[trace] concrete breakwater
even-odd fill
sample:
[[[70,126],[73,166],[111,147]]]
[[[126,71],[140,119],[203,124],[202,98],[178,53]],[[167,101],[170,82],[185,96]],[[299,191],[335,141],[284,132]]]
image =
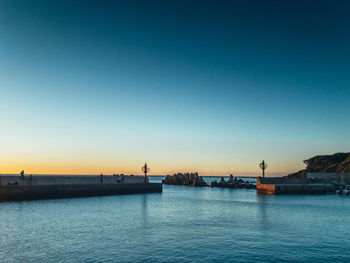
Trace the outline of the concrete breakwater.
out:
[[[232,174],[226,182],[224,178],[225,177],[221,177],[219,182],[214,181],[209,184],[211,185],[209,185],[204,181],[202,176],[199,176],[198,173],[189,173],[181,174],[183,173],[178,173],[171,176],[172,175],[167,175],[163,181],[163,184],[172,185],[182,185],[191,186],[206,187],[211,186],[209,187],[228,188],[242,188],[253,189],[257,188],[251,183],[247,181],[246,182],[241,179],[233,178]]]
[[[336,190],[336,185],[328,182],[322,178],[291,178],[283,177],[265,178],[259,177],[255,180],[257,180],[257,193],[266,194],[319,194],[334,193]]]
[[[115,195],[125,194],[150,193],[162,192],[162,184],[158,183],[144,183],[144,176],[107,176],[103,175],[95,176],[58,176],[60,175],[44,176],[37,175],[35,176],[0,176],[0,201],[25,200],[47,199],[54,198],[66,198],[92,196]]]

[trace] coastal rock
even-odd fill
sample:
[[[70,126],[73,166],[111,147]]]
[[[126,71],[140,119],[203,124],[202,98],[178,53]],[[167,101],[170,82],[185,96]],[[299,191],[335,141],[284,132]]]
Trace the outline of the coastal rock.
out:
[[[181,174],[183,173],[178,173],[171,176],[172,175],[167,175],[163,181],[162,182],[163,184],[174,185],[180,185],[195,186],[199,186],[203,187],[204,186],[208,186],[206,182],[203,180],[202,176],[198,176],[198,173],[189,173]]]
[[[295,173],[287,175],[288,178],[306,178],[306,173],[311,172],[317,172],[340,173],[350,173],[350,153],[336,153],[332,155],[321,155],[315,156],[304,161],[305,164],[307,165],[306,168]]]
[[[167,175],[163,181],[162,182],[163,184],[172,185],[182,185],[198,187],[204,187],[209,185],[203,180],[202,176],[199,176],[198,173],[176,173],[178,174],[171,175]],[[248,181],[245,182],[241,179],[233,178],[233,175],[230,175],[229,179],[226,182],[224,177],[221,177],[219,182],[215,181],[211,182],[209,186],[211,187],[228,188],[241,188],[254,189],[257,187]]]
[[[232,184],[234,181],[233,176],[231,173],[229,177],[228,183]]]
[[[217,181],[213,181],[210,183],[210,187],[216,187],[217,185]]]
[[[227,188],[239,188],[254,189],[257,187],[248,181],[245,182],[241,179],[233,178],[233,177],[232,173],[229,177],[229,178],[226,182],[224,178],[225,177],[221,177],[219,183],[218,183],[215,181],[213,181],[210,185],[210,187]]]

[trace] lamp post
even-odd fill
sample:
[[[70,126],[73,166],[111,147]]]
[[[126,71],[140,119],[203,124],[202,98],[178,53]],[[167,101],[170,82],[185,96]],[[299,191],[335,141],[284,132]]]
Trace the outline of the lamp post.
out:
[[[145,164],[142,168],[142,170],[144,174],[144,183],[148,182],[147,181],[147,174],[149,170],[150,172],[150,168],[146,165],[148,164],[146,162]]]
[[[267,165],[264,160],[259,164],[261,165],[259,165],[262,170],[263,175],[263,179],[265,176],[265,170],[267,167]]]

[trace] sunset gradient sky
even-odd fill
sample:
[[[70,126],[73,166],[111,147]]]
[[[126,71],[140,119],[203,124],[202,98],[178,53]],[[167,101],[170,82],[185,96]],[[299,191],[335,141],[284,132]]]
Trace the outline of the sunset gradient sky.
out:
[[[152,174],[164,174],[182,171],[197,171],[203,175],[217,175],[233,173],[239,175],[255,175],[259,173],[258,163],[264,158],[268,164],[267,174],[273,175],[293,172],[304,167],[303,160],[314,155],[350,150],[350,1],[75,1],[20,1],[0,0],[0,174],[17,173],[22,169],[29,173],[92,174],[130,173],[139,174],[144,163],[148,162]]]

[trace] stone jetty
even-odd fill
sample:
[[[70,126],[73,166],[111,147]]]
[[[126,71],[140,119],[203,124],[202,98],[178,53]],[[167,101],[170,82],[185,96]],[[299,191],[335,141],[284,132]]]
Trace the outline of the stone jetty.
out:
[[[211,181],[210,187],[229,188],[238,188],[255,189],[256,187],[256,186],[248,181],[245,181],[245,182],[241,179],[233,178],[233,177],[232,173],[227,181],[225,181],[224,177],[221,177],[219,182],[213,181],[212,183]]]
[[[167,175],[163,181],[162,182],[163,184],[172,185],[178,185],[195,186],[204,187],[209,185],[203,180],[202,176],[199,176],[197,172],[194,173],[188,173],[182,174],[184,173],[178,173],[171,176],[172,175]]]

